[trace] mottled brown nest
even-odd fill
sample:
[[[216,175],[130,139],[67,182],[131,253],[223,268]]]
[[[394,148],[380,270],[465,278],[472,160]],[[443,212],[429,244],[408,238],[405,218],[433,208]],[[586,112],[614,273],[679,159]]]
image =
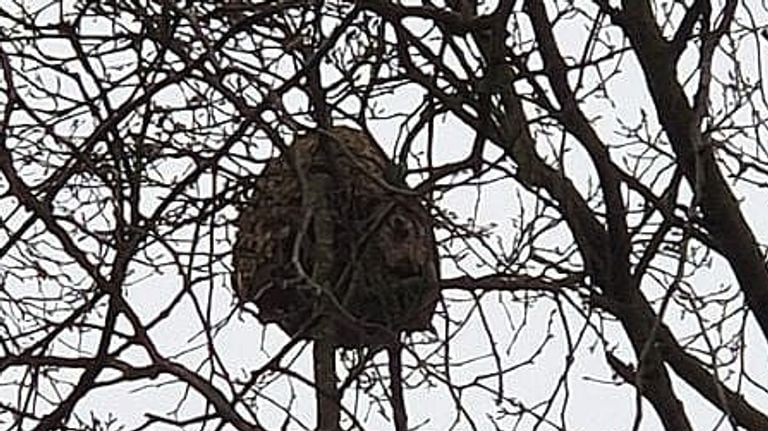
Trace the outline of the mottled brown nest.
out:
[[[292,157],[281,156],[270,161],[256,180],[253,191],[238,220],[239,231],[234,249],[234,287],[241,301],[252,301],[256,303],[260,320],[265,323],[277,323],[286,333],[307,338],[330,337],[331,343],[347,347],[391,343],[401,333],[428,329],[439,297],[437,259],[431,217],[418,196],[396,191],[406,189],[405,184],[391,184],[394,169],[382,149],[363,132],[344,127],[335,127],[329,131],[328,143],[335,146],[335,162],[329,167],[316,134],[300,136],[288,150]],[[292,260],[296,255],[306,275],[312,276],[315,268],[312,251],[316,250],[312,220],[307,218],[302,206],[302,190],[297,169],[307,181],[312,181],[317,170],[332,174],[332,187],[326,196],[333,227],[333,253],[330,282],[321,288],[301,274]]]

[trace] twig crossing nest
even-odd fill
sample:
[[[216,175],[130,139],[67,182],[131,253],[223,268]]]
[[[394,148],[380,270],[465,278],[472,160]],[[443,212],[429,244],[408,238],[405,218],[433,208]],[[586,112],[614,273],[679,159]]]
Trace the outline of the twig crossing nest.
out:
[[[394,167],[378,144],[362,132],[344,127],[334,127],[324,135],[327,143],[334,146],[335,158],[326,164],[318,133],[298,137],[286,153],[270,161],[256,180],[253,192],[238,219],[239,230],[234,249],[234,287],[241,301],[254,301],[258,307],[260,320],[265,323],[275,322],[289,334],[308,338],[329,337],[333,344],[346,347],[387,344],[396,340],[399,333],[428,329],[439,296],[437,258],[431,218],[419,197],[408,190],[403,182],[392,184]],[[332,187],[325,191],[326,212],[332,222],[331,236],[322,240],[331,242],[333,251],[330,284],[322,286],[311,279],[317,262],[316,233],[312,228],[312,218],[317,214],[307,203],[307,182],[313,181],[318,170],[330,175]]]

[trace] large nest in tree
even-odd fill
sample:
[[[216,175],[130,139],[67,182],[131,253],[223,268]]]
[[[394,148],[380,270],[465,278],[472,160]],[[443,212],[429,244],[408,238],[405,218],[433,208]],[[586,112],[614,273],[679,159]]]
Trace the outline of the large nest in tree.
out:
[[[428,329],[439,297],[437,258],[431,218],[421,199],[394,175],[396,170],[381,148],[366,134],[350,128],[335,127],[323,135],[316,133],[298,137],[285,154],[270,161],[256,180],[253,191],[238,220],[239,231],[234,249],[234,287],[241,301],[253,301],[258,305],[260,321],[277,323],[288,334],[308,338],[328,337],[333,344],[346,347],[385,344],[396,340],[399,333]],[[306,194],[321,173],[333,186],[325,186],[321,200],[311,200]],[[327,238],[319,238],[314,218],[320,214],[330,220]],[[329,276],[324,282],[313,279],[321,264],[325,264]],[[332,248],[332,256],[318,257],[318,241]],[[320,143],[320,135],[331,147],[333,156],[329,161],[328,152]],[[311,202],[325,202],[324,208],[312,208]]]

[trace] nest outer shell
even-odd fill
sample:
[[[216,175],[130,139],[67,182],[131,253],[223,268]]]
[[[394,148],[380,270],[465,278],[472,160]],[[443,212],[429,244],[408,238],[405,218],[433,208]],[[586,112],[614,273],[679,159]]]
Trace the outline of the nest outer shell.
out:
[[[431,217],[419,197],[393,191],[381,185],[389,182],[393,166],[381,148],[363,132],[344,127],[330,129],[330,145],[338,145],[332,189],[328,197],[334,222],[332,285],[324,287],[324,294],[300,276],[292,260],[295,246],[303,221],[301,188],[297,168],[310,180],[321,154],[318,134],[301,135],[289,148],[292,157],[281,156],[269,161],[260,175],[255,179],[253,192],[240,212],[233,261],[234,265],[233,284],[241,301],[254,301],[258,307],[262,323],[277,323],[288,335],[314,339],[328,336],[334,344],[346,347],[387,344],[397,340],[398,334],[431,329],[431,321],[439,296],[437,255]],[[298,256],[305,273],[311,275],[314,265],[312,254],[314,240],[311,225],[302,236]]]

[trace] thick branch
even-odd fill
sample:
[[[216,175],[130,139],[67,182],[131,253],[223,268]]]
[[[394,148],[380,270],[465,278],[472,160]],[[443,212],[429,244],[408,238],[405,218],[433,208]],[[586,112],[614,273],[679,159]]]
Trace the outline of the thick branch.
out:
[[[729,187],[718,166],[711,143],[701,135],[700,129],[691,127],[697,120],[694,108],[690,106],[682,85],[677,79],[676,60],[675,52],[661,36],[647,2],[626,1],[620,20],[615,20],[624,30],[637,55],[646,77],[646,81],[657,110],[658,118],[668,137],[686,178],[693,184],[701,182],[696,189],[702,191],[698,198],[702,212],[702,223],[729,263],[735,274],[749,307],[761,328],[764,336],[768,338],[768,268],[765,264],[765,258],[749,225],[741,212],[738,201]],[[709,37],[716,37],[726,29],[735,9],[736,1],[728,1],[721,24]],[[705,145],[698,154],[695,143],[699,139]]]

